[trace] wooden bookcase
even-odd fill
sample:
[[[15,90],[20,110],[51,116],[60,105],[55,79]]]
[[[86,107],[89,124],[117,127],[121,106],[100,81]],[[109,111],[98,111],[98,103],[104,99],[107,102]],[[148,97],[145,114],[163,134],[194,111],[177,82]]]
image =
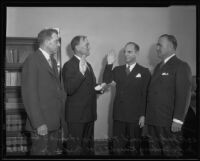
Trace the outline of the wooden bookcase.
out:
[[[30,145],[30,135],[25,129],[25,125],[27,116],[24,107],[23,102],[21,96],[21,73],[22,65],[24,61],[29,55],[34,53],[38,48],[37,38],[14,37],[6,37],[5,71],[5,109],[5,130],[6,134],[5,149],[7,156],[12,155],[25,155],[29,153]],[[61,70],[61,59],[60,48],[55,58],[57,61],[57,66],[60,73]]]

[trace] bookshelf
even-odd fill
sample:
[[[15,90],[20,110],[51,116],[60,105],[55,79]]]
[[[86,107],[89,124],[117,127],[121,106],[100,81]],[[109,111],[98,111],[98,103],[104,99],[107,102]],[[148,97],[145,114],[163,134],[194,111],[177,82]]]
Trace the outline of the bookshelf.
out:
[[[29,55],[34,53],[38,48],[37,38],[15,37],[7,37],[6,40],[5,73],[5,100],[4,102],[5,106],[4,110],[5,118],[4,128],[6,136],[5,143],[5,150],[7,156],[16,155],[25,155],[29,154],[30,146],[30,134],[25,131],[25,125],[27,116],[24,107],[23,102],[21,96],[21,77],[22,65],[25,60]],[[55,56],[56,56],[58,71],[61,72],[61,59],[60,48]]]

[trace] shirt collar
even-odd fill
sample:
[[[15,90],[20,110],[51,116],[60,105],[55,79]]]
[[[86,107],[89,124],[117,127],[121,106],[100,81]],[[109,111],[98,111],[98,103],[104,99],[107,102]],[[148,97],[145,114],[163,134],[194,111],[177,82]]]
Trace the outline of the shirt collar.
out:
[[[166,63],[174,56],[176,55],[174,54],[173,54],[168,57],[164,59],[164,63]]]
[[[51,59],[50,58],[50,55],[45,51],[43,49],[39,48],[39,49],[47,60]]]
[[[79,61],[81,58],[79,56],[75,55],[74,55]]]
[[[129,66],[131,67],[129,68],[131,72],[134,67],[135,67],[136,63],[133,64]],[[126,67],[128,67],[128,64],[126,64]]]
[[[75,55],[74,55],[80,62],[81,58],[79,56]],[[86,61],[87,63],[87,60]]]

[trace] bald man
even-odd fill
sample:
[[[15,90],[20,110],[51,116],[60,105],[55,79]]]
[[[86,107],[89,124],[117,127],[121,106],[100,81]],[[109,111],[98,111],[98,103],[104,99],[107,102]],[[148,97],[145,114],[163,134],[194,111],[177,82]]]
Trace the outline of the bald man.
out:
[[[124,48],[124,53],[126,60],[126,64],[115,67],[112,71],[113,64],[115,60],[115,52],[110,52],[107,57],[108,64],[106,65],[105,70],[103,76],[103,82],[110,83],[113,81],[116,83],[116,91],[113,109],[113,151],[114,155],[128,154],[133,155],[140,155],[140,147],[141,131],[144,124],[145,119],[146,99],[147,89],[151,76],[149,70],[136,62],[136,59],[139,54],[139,45],[134,42],[128,42]]]
[[[191,86],[192,77],[191,72],[189,65],[185,62],[177,58],[176,54],[177,42],[176,38],[172,35],[163,34],[159,37],[157,45],[157,50],[158,56],[162,61],[157,65],[155,69],[149,86],[147,103],[146,120],[147,134],[149,138],[150,152],[151,155],[160,156],[173,157],[177,157],[182,156],[181,143],[182,138],[181,133],[181,129],[184,121],[185,115],[189,106]]]

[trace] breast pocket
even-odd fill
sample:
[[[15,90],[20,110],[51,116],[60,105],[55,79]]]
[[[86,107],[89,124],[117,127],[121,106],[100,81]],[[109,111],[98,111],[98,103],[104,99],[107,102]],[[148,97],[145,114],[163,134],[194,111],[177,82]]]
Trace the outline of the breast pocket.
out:
[[[166,88],[171,87],[174,85],[175,78],[175,75],[172,73],[167,72],[163,72],[161,76],[161,83],[165,85],[165,87],[168,87]]]

